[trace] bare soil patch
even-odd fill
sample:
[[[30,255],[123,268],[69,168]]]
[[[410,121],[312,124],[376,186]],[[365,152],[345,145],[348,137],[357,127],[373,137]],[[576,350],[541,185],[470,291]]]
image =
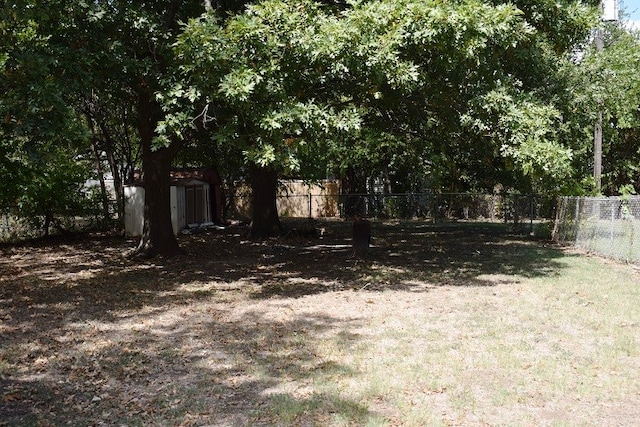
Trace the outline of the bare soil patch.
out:
[[[584,258],[521,235],[510,234],[502,224],[430,224],[418,222],[373,223],[373,248],[353,258],[350,223],[337,220],[312,224],[324,230],[321,238],[308,237],[306,221],[288,222],[289,235],[279,239],[249,241],[242,227],[181,237],[182,254],[172,259],[132,262],[121,255],[135,243],[118,238],[97,238],[0,247],[0,425],[427,425],[496,425],[550,424],[627,425],[639,419],[640,317],[633,307],[640,299],[632,287],[601,286],[594,282],[618,275],[621,282],[640,278],[631,268],[590,259],[600,267],[586,278],[562,280]]]

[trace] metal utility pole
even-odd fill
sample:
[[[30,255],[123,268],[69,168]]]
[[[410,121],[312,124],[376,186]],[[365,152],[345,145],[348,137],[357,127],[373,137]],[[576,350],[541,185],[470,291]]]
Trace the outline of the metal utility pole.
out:
[[[599,101],[598,112],[594,132],[594,177],[596,193],[600,194],[601,192],[602,159],[602,118],[603,118],[601,101]],[[597,51],[600,52],[603,50],[604,44],[602,29],[600,26],[596,31],[595,42]]]
[[[599,105],[599,110],[597,116],[594,132],[594,179],[597,193],[601,194],[602,157],[602,122],[603,118],[602,109],[602,105]],[[601,14],[601,21],[605,22],[618,21],[618,9],[617,0],[601,0],[600,6]],[[604,49],[603,26],[599,26],[596,31],[595,38],[596,49],[599,53]]]

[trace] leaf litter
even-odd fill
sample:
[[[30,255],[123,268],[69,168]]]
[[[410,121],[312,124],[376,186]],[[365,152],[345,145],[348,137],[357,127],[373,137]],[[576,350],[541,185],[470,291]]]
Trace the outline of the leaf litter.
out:
[[[136,263],[121,257],[134,243],[120,238],[92,237],[62,244],[55,242],[1,247],[0,255],[0,425],[231,425],[342,424],[341,416],[354,426],[374,420],[391,426],[409,423],[393,397],[379,391],[367,399],[367,391],[352,393],[361,373],[381,362],[360,355],[375,343],[385,353],[394,354],[394,341],[384,341],[389,333],[402,337],[413,328],[412,319],[434,318],[420,333],[456,337],[455,325],[471,314],[465,311],[476,302],[495,314],[501,309],[499,292],[516,297],[522,292],[522,278],[544,276],[556,271],[563,251],[555,247],[540,251],[540,244],[522,236],[510,236],[495,226],[436,226],[419,222],[374,223],[373,246],[359,258],[352,257],[349,222],[326,221],[322,238],[291,237],[258,241],[245,241],[246,229],[233,227],[205,234],[180,237],[182,253],[176,257]],[[469,410],[458,408],[452,398],[472,400],[451,383],[436,381],[403,392],[413,407],[428,401],[439,423],[482,424]],[[484,416],[499,423],[514,415],[513,408],[487,407]],[[612,420],[617,422],[637,413],[625,405]],[[418,337],[410,348],[433,345],[430,341]],[[521,407],[521,419],[543,413]],[[306,221],[287,223],[288,227],[308,227]],[[542,407],[545,399],[536,394],[533,402]],[[547,421],[556,421],[557,414],[546,411]]]

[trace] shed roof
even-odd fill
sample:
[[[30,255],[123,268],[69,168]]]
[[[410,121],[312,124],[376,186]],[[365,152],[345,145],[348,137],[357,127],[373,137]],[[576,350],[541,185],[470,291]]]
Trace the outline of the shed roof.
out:
[[[215,168],[208,167],[206,168],[195,168],[173,169],[170,172],[170,184],[174,186],[180,186],[189,185],[188,182],[196,180],[202,183],[207,183],[213,186],[221,185],[220,176]],[[136,170],[134,173],[134,179],[128,184],[132,186],[144,186],[144,177],[141,170]]]

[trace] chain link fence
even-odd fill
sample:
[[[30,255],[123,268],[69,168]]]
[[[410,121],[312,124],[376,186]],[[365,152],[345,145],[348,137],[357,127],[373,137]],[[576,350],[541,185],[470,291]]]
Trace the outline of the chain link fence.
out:
[[[32,238],[36,238],[41,236],[43,232],[39,228],[19,217],[13,214],[11,210],[3,210],[0,214],[0,243],[11,242],[15,242]]]
[[[550,218],[553,207],[551,199],[536,195],[506,194],[446,193],[404,193],[402,194],[379,194],[341,195],[339,199],[340,203],[340,215],[344,217],[361,216],[381,218],[422,218],[436,220],[470,220],[501,221],[520,224],[543,218]]]
[[[298,218],[352,218],[356,216],[383,219],[422,219],[435,222],[457,220],[500,222],[509,223],[523,231],[534,231],[534,222],[553,218],[554,199],[547,196],[514,194],[438,193],[433,192],[390,194],[339,194],[337,185],[332,191],[316,192],[289,191],[279,193],[277,200],[278,211],[281,217]],[[41,218],[35,218],[37,224],[5,213],[0,216],[0,242],[14,241],[42,236]],[[235,192],[225,210],[227,219],[246,219],[251,217],[251,196],[245,192]],[[73,230],[85,229],[91,223],[90,218],[67,218],[64,227]]]
[[[572,244],[587,251],[611,258],[640,265],[640,195],[630,197],[561,197],[558,203],[557,214],[552,238],[561,243]]]
[[[99,223],[100,219],[95,216],[74,216],[58,217],[52,218],[46,227],[47,219],[43,216],[22,217],[15,213],[18,209],[5,209],[0,212],[0,243],[12,243],[45,237],[47,235],[52,236],[61,234],[61,230],[67,233],[72,233],[83,232],[93,230],[99,230],[105,228]]]
[[[302,217],[317,218],[326,217],[343,218],[362,217],[386,219],[422,219],[434,221],[461,220],[503,222],[525,227],[533,227],[533,221],[553,218],[554,199],[546,196],[513,194],[439,193],[423,193],[379,194],[300,194],[282,193],[278,195],[277,204],[280,217]],[[233,208],[229,210],[230,216],[250,217],[250,196],[236,194]]]

